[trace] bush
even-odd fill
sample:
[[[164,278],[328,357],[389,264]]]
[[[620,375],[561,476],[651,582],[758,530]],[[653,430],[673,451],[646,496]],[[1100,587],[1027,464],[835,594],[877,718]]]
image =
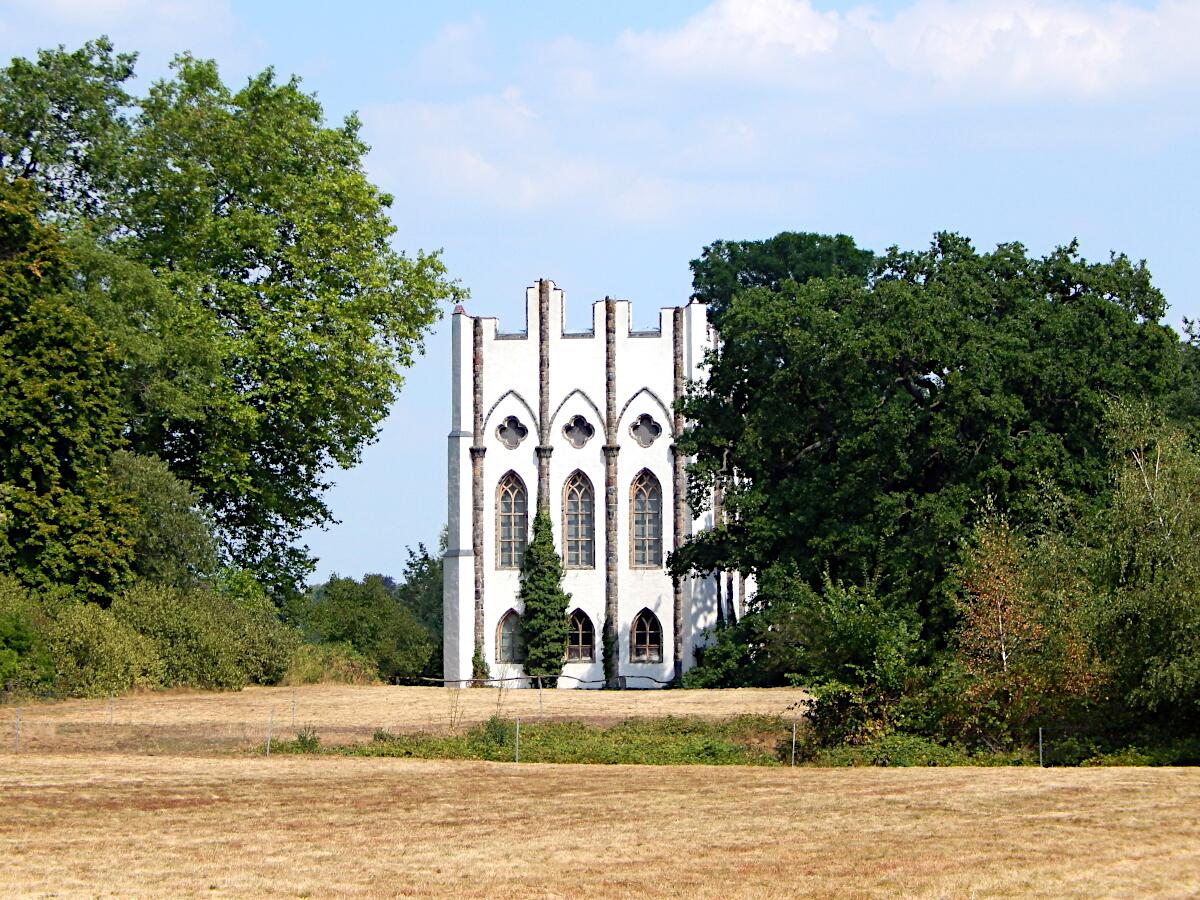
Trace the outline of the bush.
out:
[[[947,747],[925,738],[907,734],[893,733],[880,736],[858,746],[842,746],[824,750],[814,756],[810,762],[819,766],[876,766],[891,767],[976,765],[976,761],[961,748]]]
[[[346,644],[362,655],[374,661],[377,674],[386,679],[414,678],[422,674],[433,650],[431,637],[412,612],[392,595],[386,579],[377,575],[368,575],[360,582],[335,576],[319,589],[311,590],[306,597],[293,605],[291,615],[303,630],[306,638],[315,643]]]
[[[370,684],[378,682],[377,667],[374,662],[345,643],[319,644],[303,643],[294,650],[281,683],[290,686],[324,683],[355,684]]]
[[[112,611],[117,618],[152,641],[163,664],[163,683],[167,686],[188,686],[215,689],[239,689],[250,682],[275,683],[283,675],[297,640],[293,631],[279,622],[273,609],[268,609],[255,599],[206,589],[180,590],[169,586],[140,583],[113,602]]]
[[[136,688],[150,688],[162,685],[166,667],[153,642],[109,611],[87,602],[69,601],[58,606],[49,625],[48,646],[56,661],[57,675],[54,685],[57,691],[72,696],[95,697],[124,692]]]
[[[38,604],[31,599],[23,586],[13,577],[0,575],[0,691],[35,691],[50,685],[55,675],[53,660],[47,644],[48,619]]]

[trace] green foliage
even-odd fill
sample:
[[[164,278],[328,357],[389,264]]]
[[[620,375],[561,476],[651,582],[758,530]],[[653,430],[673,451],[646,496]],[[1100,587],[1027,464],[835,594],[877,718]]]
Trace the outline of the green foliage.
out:
[[[372,684],[378,682],[378,668],[375,662],[345,643],[322,644],[302,643],[294,650],[286,672],[281,680],[281,684],[289,686],[326,683],[347,684]]]
[[[533,534],[524,554],[520,575],[519,598],[522,604],[521,629],[525,652],[524,673],[534,676],[556,676],[561,674],[566,653],[568,632],[567,611],[570,596],[562,590],[563,563],[554,545],[549,517],[540,507],[533,522]]]
[[[117,357],[69,294],[71,267],[57,230],[36,221],[40,201],[29,183],[0,179],[0,568],[32,586],[71,585],[86,596],[101,600],[128,581],[132,543],[127,530],[132,512],[106,474],[108,459],[121,442],[121,417],[117,402]]]
[[[0,575],[0,691],[33,692],[47,688],[53,681],[55,675],[54,660],[50,652],[46,637],[48,622],[46,615],[20,582],[10,576]]]
[[[984,762],[977,756],[971,755],[960,748],[948,747],[923,737],[908,734],[892,733],[876,737],[859,745],[844,745],[827,748],[813,754],[808,761],[815,766],[839,767],[850,766],[918,767],[977,766]],[[1008,759],[988,761],[1003,765],[1021,764],[1024,760]]]
[[[745,716],[722,721],[693,718],[632,719],[615,726],[604,727],[575,722],[521,722],[521,762],[664,765],[779,765],[782,761],[777,751],[785,734],[790,735],[791,725],[776,717]],[[400,757],[478,759],[511,762],[515,757],[516,722],[495,716],[460,735],[377,733],[372,742],[342,749],[348,755]]]
[[[173,474],[165,463],[155,457],[144,457],[119,449],[112,457],[109,471],[115,487],[130,497],[137,514],[128,527],[134,543],[132,569],[136,576],[147,580],[179,588],[188,588],[207,576],[213,576],[217,569],[217,547],[210,520],[201,507],[199,496],[187,483]]]
[[[874,685],[883,691],[898,692],[910,676],[917,657],[919,628],[909,610],[891,608],[876,592],[873,585],[856,586],[822,576],[820,591],[813,589],[793,572],[777,566],[764,573],[753,605],[737,623],[716,628],[713,642],[697,653],[697,665],[684,676],[686,687],[766,686],[785,683],[811,685],[829,681]]]
[[[275,683],[283,676],[299,639],[293,630],[280,623],[273,607],[262,598],[255,602],[207,589],[180,590],[166,585],[139,583],[114,601],[111,610],[117,620],[150,640],[163,666],[161,682],[164,686],[189,686],[216,689],[238,689],[249,683]]]
[[[118,420],[136,454],[158,457],[199,492],[217,525],[225,561],[253,570],[279,594],[288,594],[310,567],[305,551],[291,545],[303,528],[330,520],[322,497],[329,470],[357,463],[362,447],[372,439],[442,302],[462,297],[436,254],[403,255],[390,246],[389,197],[366,180],[357,118],[330,127],[318,102],[293,79],[281,83],[268,68],[236,92],[223,85],[215,64],[185,55],[139,99],[124,92],[135,58],[117,55],[104,39],[71,54],[60,47],[0,71],[0,171],[32,179],[47,198],[48,214],[69,229],[78,270],[73,289],[97,327],[75,327],[86,340],[58,340],[56,345],[97,356],[96,346],[120,360],[114,380],[84,398],[96,406],[120,399]],[[111,546],[95,558],[119,563],[127,557]],[[99,583],[110,592],[121,580],[110,576]],[[93,428],[108,428],[107,419],[91,414]],[[98,379],[104,367],[95,361],[89,371]],[[45,327],[65,330],[52,316]],[[90,442],[103,455],[105,440]]]
[[[717,241],[703,249],[701,257],[690,262],[693,275],[694,299],[707,304],[710,320],[719,325],[735,294],[749,288],[776,290],[787,281],[803,284],[811,279],[844,276],[865,279],[872,267],[876,256],[870,251],[858,248],[852,238],[846,235],[831,236],[812,233],[783,232],[771,238],[759,241]]]
[[[93,217],[104,213],[115,192],[114,176],[130,133],[124,113],[131,99],[122,86],[133,76],[136,54],[116,54],[107,38],[100,38],[69,54],[63,47],[39,51],[36,60],[13,59],[8,67],[0,70],[0,172],[8,180],[19,178],[31,180],[46,199],[47,209],[58,218],[68,219],[82,215]]]
[[[1161,418],[1143,404],[1121,404],[1113,407],[1111,441],[1119,456],[1111,505],[1094,525],[1095,566],[1093,572],[1096,652],[1110,663],[1116,686],[1134,708],[1200,724],[1200,557],[1195,550],[1200,544],[1200,456],[1181,431],[1162,422]]]
[[[393,594],[400,603],[412,612],[417,621],[423,626],[430,638],[431,652],[422,674],[427,677],[441,678],[443,673],[443,565],[441,553],[432,556],[423,543],[417,549],[407,548],[408,557],[400,581],[393,590]],[[446,544],[446,532],[444,528],[440,541],[440,550],[444,552]]]
[[[154,640],[118,618],[111,609],[103,609],[95,604],[68,599],[61,602],[51,614],[48,643],[56,663],[57,675],[54,687],[56,692],[67,696],[96,697],[161,686],[168,668],[159,654]]]
[[[721,319],[722,345],[711,359],[710,379],[685,397],[682,411],[695,425],[680,439],[680,450],[696,458],[689,470],[692,505],[701,509],[715,481],[725,479],[726,526],[698,534],[671,560],[675,572],[752,571],[765,581],[772,567],[795,573],[816,591],[827,573],[834,583],[873,584],[887,607],[916,616],[932,648],[941,644],[954,617],[955,565],[960,558],[962,532],[976,521],[987,496],[1020,528],[1040,528],[1049,496],[1067,511],[1086,509],[1107,493],[1112,452],[1102,428],[1110,397],[1135,394],[1158,403],[1178,381],[1178,341],[1160,322],[1165,306],[1146,269],[1119,255],[1100,265],[1086,262],[1072,245],[1033,259],[1016,243],[980,254],[962,237],[941,233],[926,252],[888,251],[867,281],[857,277],[822,278],[736,292]]]
[[[472,678],[476,681],[485,681],[491,677],[489,667],[481,647],[476,646],[472,659]]]
[[[366,575],[361,582],[335,576],[318,590],[311,591],[296,615],[296,619],[310,640],[321,643],[345,643],[374,662],[381,677],[388,680],[418,677],[424,671],[432,652],[432,638],[410,609],[396,598],[382,575]]]

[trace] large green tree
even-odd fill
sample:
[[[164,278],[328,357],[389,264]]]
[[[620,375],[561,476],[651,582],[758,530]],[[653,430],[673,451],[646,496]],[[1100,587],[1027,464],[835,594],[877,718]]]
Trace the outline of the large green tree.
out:
[[[693,276],[693,299],[706,303],[711,321],[718,323],[737,292],[754,287],[776,290],[787,281],[803,283],[813,278],[837,275],[865,279],[876,258],[871,251],[858,248],[853,238],[843,234],[829,235],[806,232],[782,232],[770,238],[753,241],[717,241],[703,248],[701,256],[690,263]]]
[[[919,613],[930,638],[944,633],[953,614],[953,565],[986,497],[992,497],[1016,528],[1036,525],[1059,506],[1086,506],[1107,493],[1112,455],[1101,428],[1110,398],[1130,394],[1161,400],[1178,381],[1178,339],[1161,321],[1165,305],[1146,268],[1118,255],[1106,263],[1090,264],[1070,245],[1037,259],[1016,243],[979,254],[964,237],[940,233],[927,251],[884,254],[870,278],[832,277],[736,292],[721,320],[722,344],[711,360],[710,378],[685,399],[682,412],[694,423],[679,444],[696,459],[690,470],[693,501],[699,507],[718,478],[725,483],[726,524],[696,537],[672,560],[675,571],[729,569],[760,573],[783,566],[796,577],[764,579],[781,597],[760,591],[761,602],[787,598],[789,580],[797,589],[819,589],[825,577],[861,584],[868,578],[887,603]]]
[[[0,571],[11,572],[30,585],[72,584],[84,595],[103,600],[129,579],[133,540],[128,529],[136,512],[107,475],[111,453],[120,446],[122,421],[118,401],[118,357],[72,295],[70,259],[57,229],[37,221],[41,197],[30,182],[0,180]]]
[[[354,115],[335,127],[326,123],[321,105],[293,79],[280,81],[269,68],[235,91],[223,84],[215,64],[183,54],[144,97],[133,98],[124,89],[135,62],[102,39],[75,51],[45,51],[34,61],[16,60],[0,74],[0,173],[31,177],[49,199],[49,214],[69,231],[79,265],[76,286],[94,319],[122,359],[124,426],[132,450],[157,456],[197,489],[214,516],[228,561],[257,571],[283,591],[296,584],[308,569],[307,553],[294,545],[301,529],[331,520],[323,498],[329,470],[353,465],[376,431],[442,302],[461,296],[436,253],[407,256],[391,247],[390,197],[371,184],[362,168],[366,147]]]

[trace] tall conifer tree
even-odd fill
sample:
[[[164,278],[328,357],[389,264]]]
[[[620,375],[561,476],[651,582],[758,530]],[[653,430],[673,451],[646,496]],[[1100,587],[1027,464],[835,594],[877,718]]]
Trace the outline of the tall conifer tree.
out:
[[[522,629],[526,652],[525,672],[532,676],[558,676],[562,672],[568,635],[567,608],[570,596],[562,590],[563,563],[554,545],[549,515],[540,508],[534,519],[532,540],[527,546],[522,563],[519,596],[523,604]]]

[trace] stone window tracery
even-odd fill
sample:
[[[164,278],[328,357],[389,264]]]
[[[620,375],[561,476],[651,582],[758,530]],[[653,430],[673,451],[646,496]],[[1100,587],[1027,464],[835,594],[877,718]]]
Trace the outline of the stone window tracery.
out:
[[[595,503],[592,483],[585,474],[577,470],[568,480],[564,488],[563,507],[563,526],[564,560],[568,568],[593,568],[595,555],[594,516]]]
[[[503,445],[509,449],[515,449],[525,438],[528,434],[528,428],[522,424],[514,414],[505,418],[497,428],[497,436]]]
[[[575,415],[563,426],[563,434],[571,445],[577,449],[581,448],[595,435],[595,428],[581,415]]]
[[[662,433],[662,426],[657,423],[650,414],[641,414],[631,423],[630,432],[639,445],[644,448],[649,448]]]
[[[507,569],[520,567],[526,547],[528,531],[528,514],[527,493],[524,483],[514,472],[509,472],[501,479],[497,491],[497,567]]]
[[[657,617],[648,609],[643,609],[635,618],[631,629],[630,660],[636,663],[661,663],[663,658],[662,627]]]
[[[496,659],[498,663],[519,664],[525,661],[524,647],[521,638],[521,624],[519,614],[511,608],[501,619],[497,626]]]
[[[659,481],[649,470],[643,469],[636,477],[631,486],[630,521],[630,534],[631,566],[641,568],[655,568],[661,566],[662,556],[662,490]]]
[[[570,616],[568,620],[568,638],[566,658],[567,662],[593,662],[595,657],[595,628],[590,618],[581,610],[577,609]]]

